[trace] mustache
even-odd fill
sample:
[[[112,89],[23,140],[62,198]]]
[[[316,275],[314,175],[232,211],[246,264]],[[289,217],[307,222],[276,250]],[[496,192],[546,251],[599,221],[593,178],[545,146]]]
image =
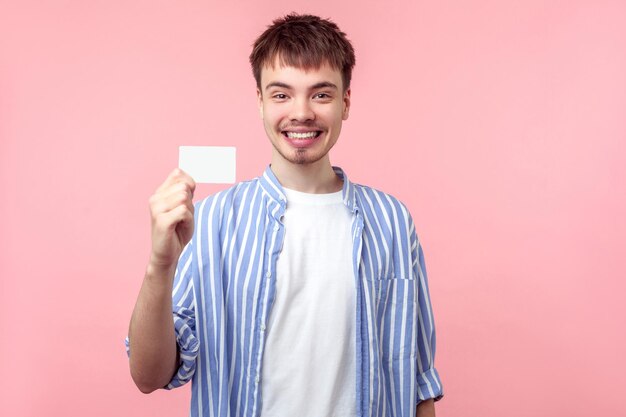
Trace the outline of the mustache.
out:
[[[291,122],[286,124],[279,127],[281,131],[293,129],[300,129],[304,128],[313,130],[317,130],[324,131],[326,127],[319,125],[320,124],[314,122],[308,123],[295,123]]]

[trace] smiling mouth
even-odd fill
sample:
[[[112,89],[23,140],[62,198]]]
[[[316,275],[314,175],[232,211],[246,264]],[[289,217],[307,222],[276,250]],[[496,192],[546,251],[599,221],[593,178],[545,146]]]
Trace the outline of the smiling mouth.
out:
[[[290,139],[311,139],[316,138],[323,132],[321,131],[297,132],[288,131],[281,131],[282,135]]]

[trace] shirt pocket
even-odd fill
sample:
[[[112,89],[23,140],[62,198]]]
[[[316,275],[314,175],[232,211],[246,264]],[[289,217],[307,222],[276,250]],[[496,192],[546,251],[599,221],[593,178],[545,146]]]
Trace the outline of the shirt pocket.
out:
[[[365,283],[367,287],[366,295],[370,302],[369,310],[371,314],[372,325],[376,343],[383,361],[398,360],[415,356],[417,321],[418,316],[417,302],[417,280],[410,278],[383,277],[376,279],[366,279]]]

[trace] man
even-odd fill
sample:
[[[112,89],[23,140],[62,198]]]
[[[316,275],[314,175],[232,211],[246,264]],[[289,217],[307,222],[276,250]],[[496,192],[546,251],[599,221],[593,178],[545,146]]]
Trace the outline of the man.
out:
[[[342,122],[349,117],[351,72],[356,58],[350,42],[334,23],[314,16],[293,14],[277,20],[257,39],[250,59],[257,84],[259,111],[273,149],[271,163],[261,177],[237,185],[192,205],[195,183],[185,172],[174,170],[151,198],[152,254],[130,324],[129,345],[131,375],[141,391],[147,393],[162,387],[171,389],[192,380],[191,416],[414,416],[434,416],[433,401],[442,397],[441,383],[434,367],[435,335],[422,250],[407,208],[387,194],[350,182],[342,170],[331,166],[329,152],[339,137]]]

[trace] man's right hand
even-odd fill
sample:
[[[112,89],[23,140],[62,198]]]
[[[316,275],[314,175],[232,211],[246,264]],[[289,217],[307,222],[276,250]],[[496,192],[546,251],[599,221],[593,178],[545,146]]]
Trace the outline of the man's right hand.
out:
[[[169,269],[174,268],[184,247],[192,237],[194,229],[194,209],[192,201],[193,195],[196,185],[193,179],[181,169],[175,168],[149,199],[151,218],[152,251],[150,261],[150,266],[159,269]]]
[[[150,261],[133,313],[129,329],[130,351],[130,369],[133,380],[142,392],[148,393],[165,386],[172,378],[178,366],[177,345],[172,313],[172,288],[175,269],[182,250],[192,237],[194,228],[194,208],[192,202],[195,183],[191,177],[179,169],[174,169],[150,199],[152,250]]]

